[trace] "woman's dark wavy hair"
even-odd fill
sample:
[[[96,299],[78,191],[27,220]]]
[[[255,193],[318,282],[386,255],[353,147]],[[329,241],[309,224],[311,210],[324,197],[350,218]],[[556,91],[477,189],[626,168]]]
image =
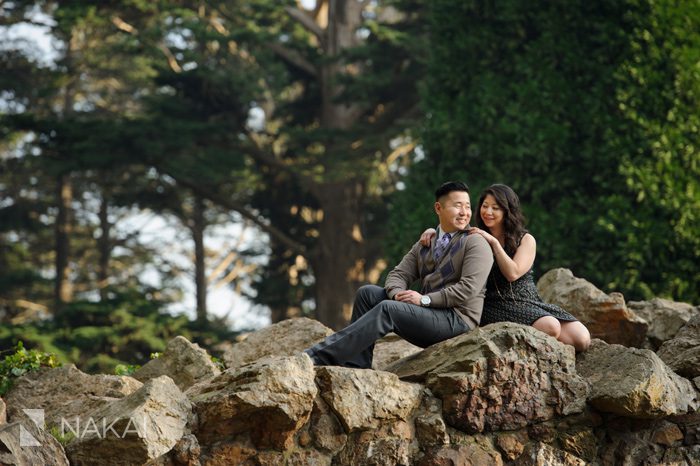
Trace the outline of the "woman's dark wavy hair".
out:
[[[485,189],[481,195],[477,207],[478,216],[477,224],[479,228],[491,232],[481,219],[480,210],[485,198],[489,194],[493,196],[504,214],[503,219],[505,238],[505,250],[510,257],[514,254],[523,236],[527,231],[525,228],[525,219],[522,213],[518,196],[510,187],[502,184],[494,184]]]

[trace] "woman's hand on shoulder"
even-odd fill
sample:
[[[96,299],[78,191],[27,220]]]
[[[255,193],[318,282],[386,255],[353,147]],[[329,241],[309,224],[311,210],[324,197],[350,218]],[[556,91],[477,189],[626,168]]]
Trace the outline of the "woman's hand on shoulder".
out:
[[[429,247],[431,244],[431,242],[434,235],[435,237],[436,231],[434,228],[427,228],[421,235],[419,241],[423,247]]]
[[[477,234],[485,238],[488,243],[492,248],[499,243],[498,242],[498,241],[494,236],[487,232],[477,227],[471,227],[468,231],[469,234]]]

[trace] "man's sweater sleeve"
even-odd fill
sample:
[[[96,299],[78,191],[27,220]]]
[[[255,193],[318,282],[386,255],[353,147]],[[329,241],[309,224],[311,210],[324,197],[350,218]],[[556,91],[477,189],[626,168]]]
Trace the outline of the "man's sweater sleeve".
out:
[[[485,286],[494,260],[492,250],[487,241],[481,236],[477,234],[467,235],[460,280],[456,283],[445,288],[428,294],[431,299],[431,307],[440,308],[449,308],[465,302],[482,292]]]
[[[420,243],[416,243],[393,270],[388,273],[385,283],[385,290],[389,298],[393,299],[397,292],[408,289],[419,277],[419,256],[421,247]]]

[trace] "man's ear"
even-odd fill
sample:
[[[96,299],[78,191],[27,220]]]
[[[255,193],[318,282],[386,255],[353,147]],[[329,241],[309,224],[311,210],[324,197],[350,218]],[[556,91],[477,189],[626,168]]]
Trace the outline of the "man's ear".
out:
[[[434,207],[435,213],[439,215],[441,211],[442,207],[440,203],[441,202],[436,201],[434,205]]]

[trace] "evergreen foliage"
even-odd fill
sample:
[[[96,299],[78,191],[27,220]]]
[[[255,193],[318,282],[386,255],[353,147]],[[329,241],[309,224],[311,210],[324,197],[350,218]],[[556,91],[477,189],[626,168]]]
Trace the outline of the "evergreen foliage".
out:
[[[512,186],[521,197],[531,230],[538,241],[538,271],[565,266],[605,289],[622,291],[629,300],[661,295],[694,303],[700,299],[699,279],[700,181],[698,116],[700,80],[698,65],[700,34],[700,7],[686,3],[617,0],[540,3],[536,9],[528,2],[436,1],[430,4],[431,58],[424,93],[426,120],[424,143],[427,157],[415,165],[408,179],[406,192],[396,198],[392,211],[393,225],[401,225],[406,245],[435,221],[427,212],[411,210],[410,205],[431,205],[427,195],[440,180],[463,177],[472,187],[473,203],[486,185],[501,182]]]
[[[0,348],[8,348],[22,341],[33,348],[53,354],[56,360],[65,363],[74,363],[84,371],[98,373],[113,373],[116,367],[136,367],[149,361],[154,354],[164,350],[169,340],[176,336],[181,335],[212,351],[217,342],[233,340],[237,333],[229,330],[217,320],[198,325],[183,315],[172,316],[163,311],[163,303],[157,299],[157,290],[128,290],[110,293],[112,298],[98,302],[78,301],[68,304],[58,318],[0,327]]]

